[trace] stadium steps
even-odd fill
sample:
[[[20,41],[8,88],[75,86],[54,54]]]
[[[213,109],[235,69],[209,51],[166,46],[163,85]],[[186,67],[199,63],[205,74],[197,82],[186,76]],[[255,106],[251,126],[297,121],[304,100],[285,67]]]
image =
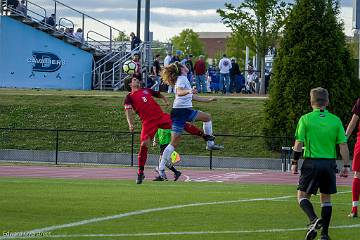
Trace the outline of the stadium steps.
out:
[[[3,14],[32,27],[37,29],[76,47],[84,51],[90,52],[94,57],[93,72],[92,72],[94,89],[111,90],[117,89],[123,78],[122,69],[122,63],[130,58],[130,42],[122,42],[119,44],[113,41],[113,37],[108,37],[89,29],[83,34],[85,42],[80,42],[71,35],[67,35],[64,31],[64,29],[69,27],[64,23],[70,24],[74,30],[75,23],[61,15],[60,11],[55,12],[56,16],[56,28],[45,23],[48,15],[50,15],[48,10],[42,7],[42,2],[38,0],[26,1],[27,7],[27,14],[25,15],[14,9],[6,7],[6,1],[2,0],[3,8]],[[58,1],[51,0],[49,4],[53,3],[55,7],[52,9],[63,9],[82,15],[82,23],[77,23],[78,26],[84,26],[85,20],[92,20],[103,25],[106,31],[110,29],[110,33],[114,33],[116,31],[120,33],[121,31],[108,25],[77,10]],[[104,37],[101,41],[97,37]],[[129,56],[125,59],[123,56]]]

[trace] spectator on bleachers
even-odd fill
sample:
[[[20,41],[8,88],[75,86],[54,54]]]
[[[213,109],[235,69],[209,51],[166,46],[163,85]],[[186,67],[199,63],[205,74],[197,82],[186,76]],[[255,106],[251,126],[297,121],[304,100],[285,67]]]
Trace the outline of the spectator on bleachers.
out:
[[[17,0],[7,0],[7,8],[10,8],[11,9],[10,12],[17,9],[18,5],[19,5],[19,1]]]
[[[170,62],[170,64],[175,62],[178,61],[176,62],[181,62],[181,58],[182,52],[181,50],[176,50],[175,54],[172,58]]]
[[[51,14],[51,16],[46,19],[46,24],[51,26],[55,27],[55,14],[53,14],[55,13]]]
[[[134,32],[131,32],[130,36],[131,38],[131,51],[138,47],[141,43],[142,42],[139,37],[134,34]]]
[[[74,37],[77,41],[82,42],[83,42],[83,30],[80,28],[79,27],[75,33],[74,32]]]
[[[19,3],[16,9],[17,11],[25,16],[27,15],[27,8],[25,2],[25,0],[21,0],[20,5]]]

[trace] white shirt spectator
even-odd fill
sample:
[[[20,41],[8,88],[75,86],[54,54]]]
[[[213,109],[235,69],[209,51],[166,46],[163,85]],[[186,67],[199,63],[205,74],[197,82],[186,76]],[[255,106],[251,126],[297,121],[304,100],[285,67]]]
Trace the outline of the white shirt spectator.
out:
[[[230,70],[232,67],[230,59],[226,57],[224,57],[220,60],[219,65],[220,73],[225,74],[229,74]]]
[[[168,66],[170,63],[172,58],[170,54],[169,54],[165,57],[164,62],[164,67]]]

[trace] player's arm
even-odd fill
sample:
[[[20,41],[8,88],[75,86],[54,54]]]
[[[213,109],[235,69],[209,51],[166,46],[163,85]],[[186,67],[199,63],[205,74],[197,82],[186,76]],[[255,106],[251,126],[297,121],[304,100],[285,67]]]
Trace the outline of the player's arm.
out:
[[[177,87],[176,90],[176,94],[179,96],[185,96],[189,94],[196,94],[196,89],[186,89],[182,87]]]
[[[127,120],[130,132],[133,132],[134,130],[134,112],[131,106],[132,105],[125,105],[125,113]]]
[[[359,119],[359,116],[355,114],[353,114],[352,118],[346,130],[346,134],[347,138],[349,138],[353,131],[356,126]]]
[[[159,99],[160,97],[166,105],[169,106],[170,106],[170,103],[167,97],[164,95],[160,93],[159,95]]]
[[[213,97],[206,98],[202,97],[197,96],[199,95],[194,95],[193,94],[192,99],[199,102],[209,102],[216,101],[217,99]]]

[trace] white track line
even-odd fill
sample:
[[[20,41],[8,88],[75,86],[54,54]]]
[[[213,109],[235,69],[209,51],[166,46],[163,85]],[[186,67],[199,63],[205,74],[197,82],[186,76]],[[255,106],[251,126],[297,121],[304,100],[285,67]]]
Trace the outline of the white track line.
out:
[[[91,238],[98,237],[96,238],[107,237],[140,237],[153,236],[176,235],[200,235],[223,234],[236,234],[245,233],[249,234],[256,233],[271,233],[282,232],[299,231],[303,231],[308,228],[291,228],[289,229],[270,229],[248,230],[226,231],[207,231],[185,232],[169,232],[147,233],[125,234],[80,234],[58,235],[36,236],[27,236],[17,237],[18,239],[45,238],[84,238]],[[360,227],[360,224],[356,224],[352,225],[344,225],[329,227],[335,229],[343,229],[356,228]]]
[[[38,229],[34,229],[29,231],[12,233],[11,236],[0,236],[0,239],[11,239],[18,238],[22,236],[26,236],[37,235],[35,234],[50,232],[55,230],[73,227],[94,223],[111,220],[118,219],[130,216],[146,214],[146,213],[162,211],[168,210],[185,208],[190,207],[203,206],[210,205],[225,204],[247,202],[264,201],[268,201],[291,198],[295,196],[283,196],[281,197],[267,198],[263,198],[245,199],[225,201],[213,202],[196,203],[181,205],[177,205],[159,208],[154,208],[135,211],[109,216],[89,219],[71,223],[59,225],[56,225]]]

